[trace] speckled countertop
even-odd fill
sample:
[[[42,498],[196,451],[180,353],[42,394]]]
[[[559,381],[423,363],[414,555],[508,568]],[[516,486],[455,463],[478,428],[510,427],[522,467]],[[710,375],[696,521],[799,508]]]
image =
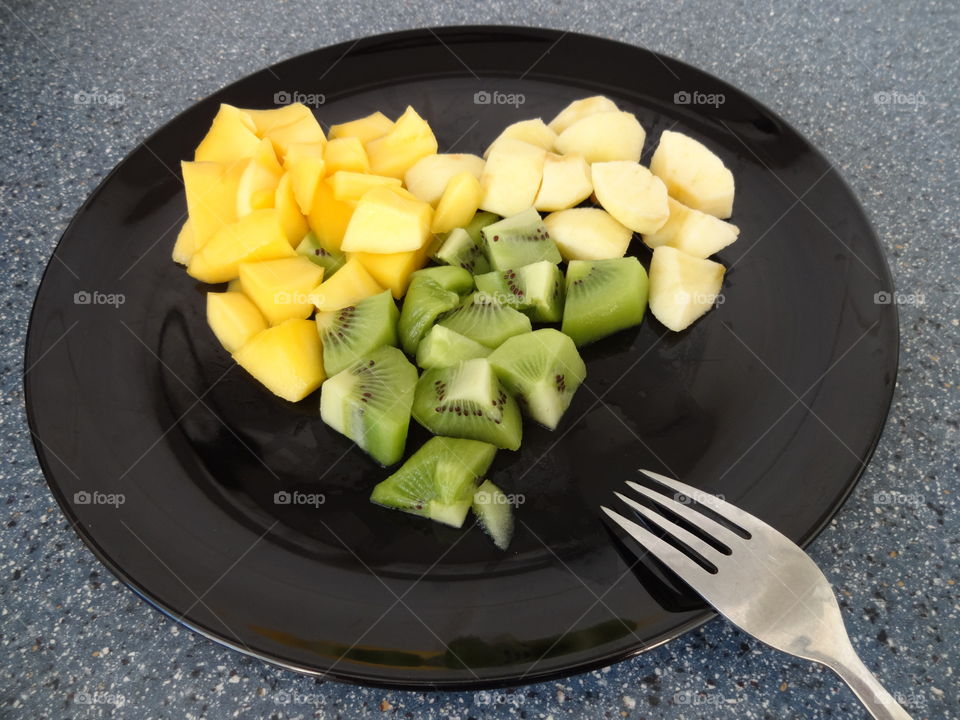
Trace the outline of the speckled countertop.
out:
[[[793,718],[863,717],[853,695],[826,670],[776,654],[718,621],[637,658],[591,674],[494,693],[412,693],[365,689],[301,677],[239,655],[185,630],[146,605],[99,564],[65,523],[41,476],[25,425],[21,377],[23,346],[31,300],[59,235],[79,205],[114,165],[156,127],[218,87],[288,56],[358,36],[420,26],[493,22],[569,28],[634,43],[685,60],[738,86],[779,112],[835,161],[864,204],[887,251],[898,289],[915,299],[901,306],[902,354],[898,386],[887,430],[864,477],[838,517],[811,547],[812,555],[836,586],[854,644],[915,718],[960,718],[955,672],[958,628],[957,564],[958,418],[960,383],[958,372],[958,178],[957,167],[958,9],[950,0],[917,2],[672,2],[579,4],[560,0],[404,8],[366,1],[313,7],[306,3],[235,3],[219,1],[60,3],[0,1],[0,154],[0,273],[0,367],[3,452],[0,479],[4,531],[0,539],[0,716],[23,718],[263,718],[468,717]],[[101,93],[123,101],[99,106],[74,102],[77,93]]]

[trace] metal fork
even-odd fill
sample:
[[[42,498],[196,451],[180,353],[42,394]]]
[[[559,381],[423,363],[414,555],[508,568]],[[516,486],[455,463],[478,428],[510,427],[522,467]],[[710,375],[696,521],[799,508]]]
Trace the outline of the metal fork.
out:
[[[746,633],[779,650],[827,666],[837,673],[851,688],[872,716],[879,720],[911,720],[908,714],[879,682],[858,657],[848,637],[834,593],[826,577],[803,550],[771,526],[731,504],[713,496],[701,503],[743,532],[739,534],[676,498],[679,494],[696,499],[706,497],[701,491],[665,476],[644,470],[645,475],[675,492],[674,499],[629,480],[626,485],[652,502],[659,510],[666,509],[695,526],[728,552],[723,552],[662,514],[620,493],[614,494],[651,524],[657,526],[693,553],[683,552],[635,522],[604,506],[602,510],[651,554],[694,589],[721,614]],[[709,571],[692,558],[694,553],[715,567],[717,572]]]

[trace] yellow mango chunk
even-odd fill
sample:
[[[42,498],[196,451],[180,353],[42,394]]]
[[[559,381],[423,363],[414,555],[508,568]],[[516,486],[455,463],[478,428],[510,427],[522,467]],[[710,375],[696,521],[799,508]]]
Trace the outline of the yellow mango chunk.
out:
[[[206,315],[208,324],[220,343],[228,352],[233,353],[245,344],[256,334],[267,328],[267,324],[263,316],[254,303],[243,292],[227,292],[221,293],[207,293]]]
[[[427,203],[407,197],[387,187],[369,190],[357,204],[349,223],[341,245],[341,250],[352,252],[393,253],[421,249],[431,237],[430,230],[433,212],[432,207]]]
[[[234,360],[273,393],[293,403],[301,400],[318,388],[325,379],[322,357],[322,346],[314,321],[302,319],[292,319],[260,332],[233,354]]]
[[[245,167],[244,161],[228,164],[209,162],[197,162],[183,161],[181,167],[189,218],[194,237],[195,248],[199,249],[221,228],[236,221],[236,196],[240,177]]]
[[[229,163],[252,156],[256,151],[260,141],[255,132],[255,125],[252,119],[242,110],[227,104],[221,104],[208,132],[195,150],[194,161]]]
[[[313,157],[305,156],[298,158],[292,162],[288,160],[286,164],[291,180],[292,189],[298,205],[304,215],[309,214],[317,186],[324,178],[326,172],[325,163],[322,157]]]
[[[383,136],[392,130],[394,123],[386,115],[378,111],[367,116],[344,123],[331,126],[329,133],[329,139],[334,139],[348,137],[358,138],[364,144]]]
[[[368,191],[376,187],[386,186],[400,188],[402,183],[399,179],[369,174],[340,170],[333,174],[328,180],[333,190],[334,196],[337,200],[348,202],[357,202]]]
[[[306,257],[299,255],[295,257],[260,262],[240,263],[239,268],[239,276],[241,288],[244,294],[252,300],[270,324],[275,325],[292,318],[308,318],[313,311],[313,303],[309,294],[323,279],[323,268],[315,264]]]
[[[274,203],[282,230],[291,246],[295,247],[307,232],[309,228],[305,217],[301,210],[296,198],[293,185],[293,179],[290,173],[286,173],[281,178],[274,197]]]
[[[370,163],[370,169],[373,173],[402,179],[407,170],[423,157],[436,153],[438,148],[437,140],[428,124],[413,108],[408,106],[389,133],[368,143],[366,148]]]
[[[250,117],[254,124],[256,133],[261,137],[276,129],[290,125],[312,115],[311,109],[302,103],[293,103],[276,108],[268,109],[245,109],[244,112]]]
[[[324,154],[324,159],[328,176],[332,175],[341,170],[363,173],[370,172],[370,166],[365,149],[359,139],[350,137],[331,140],[327,143]]]
[[[308,215],[308,225],[317,237],[321,245],[333,250],[340,250],[341,244],[348,225],[354,211],[354,205],[336,200],[332,188],[328,182],[324,181],[317,185],[311,209]]]
[[[174,262],[183,265],[187,265],[195,251],[195,238],[191,226],[189,217],[182,225],[177,237],[172,253],[172,258]]]
[[[272,143],[267,139],[263,139],[252,157],[246,161],[246,165],[240,177],[237,189],[236,206],[236,218],[242,217],[255,209],[261,209],[273,207],[273,198],[283,170],[278,161]]]
[[[288,148],[291,144],[314,143],[326,143],[326,138],[322,128],[311,112],[293,123],[272,129],[263,135],[272,141],[278,157],[284,158]]]
[[[433,233],[445,233],[457,228],[466,226],[476,213],[482,198],[482,191],[480,183],[476,176],[470,172],[462,172],[451,178],[435,210],[431,229]]]
[[[399,299],[404,295],[409,285],[411,274],[425,265],[428,255],[426,245],[420,249],[406,252],[387,254],[363,253],[365,252],[350,253],[347,257],[359,261],[378,284],[391,291],[394,297]]]
[[[323,159],[326,143],[324,142],[295,142],[288,145],[283,161],[285,170],[290,170],[293,163],[303,158],[308,157]]]
[[[240,263],[276,259],[295,256],[295,252],[284,234],[276,209],[255,210],[234,223],[224,226],[191,257],[187,272],[193,277],[203,282],[212,283],[226,282],[238,277]]]
[[[228,282],[226,292],[242,292],[242,287],[241,289],[239,277],[238,277]]]
[[[315,288],[310,294],[316,308],[321,311],[334,311],[353,305],[363,299],[383,292],[384,288],[379,285],[364,267],[359,260],[352,258],[347,261],[336,273]]]

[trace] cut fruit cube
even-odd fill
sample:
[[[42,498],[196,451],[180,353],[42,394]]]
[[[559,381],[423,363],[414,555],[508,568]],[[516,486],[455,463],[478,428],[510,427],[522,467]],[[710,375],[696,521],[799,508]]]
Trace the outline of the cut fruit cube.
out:
[[[293,187],[293,176],[289,173],[285,173],[281,178],[274,195],[273,203],[285,235],[292,247],[296,247],[308,231],[309,227],[307,220],[304,216],[296,199]]]
[[[614,102],[605,96],[593,96],[573,101],[554,117],[549,124],[550,129],[559,135],[576,122],[584,118],[594,114],[617,111],[619,109]]]
[[[405,352],[412,356],[416,354],[421,340],[440,315],[458,306],[461,298],[457,293],[445,288],[430,277],[421,277],[413,280],[404,300],[399,320],[398,329],[401,344]]]
[[[325,150],[326,142],[320,142],[292,143],[287,147],[287,151],[283,159],[284,168],[288,171],[292,170],[293,165],[305,158],[323,159]]]
[[[259,310],[253,302],[241,292],[207,293],[206,317],[208,324],[220,343],[228,352],[233,353],[249,341],[253,336],[267,328],[267,323]]]
[[[244,111],[252,120],[255,126],[257,134],[262,137],[270,132],[295,123],[308,117],[312,117],[312,112],[309,107],[301,103],[291,103],[280,107],[268,109],[245,109]]]
[[[508,498],[496,485],[489,480],[485,480],[475,492],[472,503],[472,509],[482,529],[493,541],[496,547],[502,550],[506,550],[512,538],[514,528],[513,515],[513,507]]]
[[[292,319],[262,331],[253,337],[232,355],[235,361],[274,394],[291,402],[298,402],[318,388],[325,379],[322,361],[320,340],[314,322],[303,319]]]
[[[736,241],[740,228],[730,223],[719,219],[714,216],[688,207],[672,198],[668,198],[668,205],[670,209],[670,215],[666,223],[658,230],[651,234],[644,235],[643,240],[646,245],[651,248],[668,245],[694,257],[707,258]]]
[[[328,141],[324,154],[324,160],[328,177],[339,171],[366,173],[370,172],[370,166],[366,151],[361,141],[353,137],[346,137]]]
[[[306,234],[296,248],[297,254],[304,256],[324,269],[324,278],[328,279],[345,264],[347,258],[344,253],[324,246],[312,231]]]
[[[559,322],[562,317],[565,290],[563,274],[557,265],[545,260],[518,268],[492,272],[476,276],[475,280],[477,289],[495,297],[503,303],[520,310],[535,322]]]
[[[295,253],[283,231],[277,211],[272,209],[254,211],[234,223],[224,226],[192,256],[187,272],[193,277],[203,282],[212,283],[226,282],[238,277],[240,263],[270,260],[293,257]]]
[[[468,172],[479,180],[484,167],[484,160],[476,155],[468,154],[431,154],[422,158],[405,172],[404,181],[406,188],[419,199],[435,206],[440,200],[451,178],[463,172]]]
[[[239,278],[243,293],[254,302],[272,326],[292,318],[306,319],[313,311],[313,304],[309,294],[322,280],[324,272],[322,268],[300,255],[294,257],[260,262],[247,262],[239,264]]]
[[[487,443],[465,439],[442,437],[432,437],[392,475],[374,487],[370,502],[392,509],[396,509],[458,528],[462,526],[474,497],[477,479],[486,473],[496,454],[496,448]]]
[[[240,177],[237,189],[236,206],[236,217],[240,218],[253,210],[274,207],[274,195],[283,172],[270,141],[264,138],[260,143],[254,155],[246,161],[246,166]]]
[[[539,211],[556,211],[574,207],[590,196],[593,190],[590,167],[583,157],[576,155],[559,156],[549,152],[545,159],[542,182],[534,203],[534,208]]]
[[[196,249],[195,237],[188,217],[182,225],[178,233],[172,253],[172,258],[174,262],[186,266]]]
[[[359,260],[351,257],[336,273],[333,277],[327,279],[313,290],[310,294],[316,309],[322,311],[333,311],[355,304],[365,298],[381,293],[385,290],[370,275]]]
[[[354,305],[330,312],[318,312],[315,319],[323,347],[324,369],[329,376],[339,373],[362,357],[385,345],[397,346],[397,324],[399,313],[390,292],[385,291],[360,301]]]
[[[384,186],[397,188],[401,187],[401,181],[395,178],[341,170],[333,174],[328,180],[333,190],[334,196],[337,200],[344,202],[357,202],[371,189]]]
[[[417,382],[417,370],[396,347],[383,346],[363,357],[332,377],[324,384],[321,392],[320,411],[322,420],[335,430],[351,439],[380,464],[386,466],[396,463],[402,458],[405,447],[415,386]]]
[[[236,221],[236,198],[240,177],[245,167],[244,161],[227,164],[212,162],[193,162],[183,161],[181,165],[187,207],[194,238],[195,251],[206,244],[213,235],[223,227]]]
[[[631,257],[591,261],[577,260],[569,262],[566,279],[566,297],[561,330],[573,339],[578,347],[588,344],[614,333],[641,323],[647,305],[648,285],[647,275],[637,258]]]
[[[246,112],[228,104],[221,104],[209,130],[196,149],[194,157],[195,162],[215,162],[228,164],[253,156],[259,146],[260,140],[255,133],[255,126],[253,120]]]
[[[720,263],[688,255],[670,246],[661,246],[654,249],[650,267],[650,308],[655,317],[669,329],[678,332],[684,330],[713,307],[722,286],[725,269]]]
[[[381,112],[377,111],[367,116],[343,123],[332,125],[328,134],[329,140],[348,137],[356,138],[365,144],[390,132],[394,126],[394,122]]]
[[[722,219],[731,217],[735,190],[734,177],[723,161],[703,144],[684,134],[665,130],[650,163],[650,170],[663,180],[670,195],[687,206]]]
[[[373,173],[403,179],[407,171],[422,158],[437,153],[438,144],[433,132],[428,124],[412,107],[408,106],[405,111],[396,121],[393,128],[385,135],[369,142],[366,146],[370,161],[370,168]]]
[[[665,224],[669,216],[668,196],[666,187],[662,181],[639,163],[624,161],[594,163],[591,168],[595,196],[605,210],[620,223],[636,232],[653,233]]]
[[[431,229],[432,233],[445,233],[457,228],[467,225],[477,212],[481,198],[482,192],[479,181],[471,172],[462,172],[451,178],[437,206],[433,217]]]
[[[434,434],[482,441],[504,449],[516,450],[520,445],[522,437],[522,420],[515,400],[506,391],[496,376],[489,362],[484,357],[465,361],[453,367],[431,369],[424,372],[417,384],[412,410],[413,418]]]
[[[461,301],[459,305],[449,311],[440,318],[438,324],[460,333],[490,348],[495,348],[508,338],[526,332],[530,332],[532,328],[530,318],[486,293],[476,292]]]
[[[417,250],[386,254],[361,252],[353,252],[348,254],[348,258],[357,258],[378,284],[390,290],[395,298],[400,299],[407,291],[411,275],[426,264],[427,258],[427,248],[425,246]]]
[[[331,185],[325,181],[321,181],[316,187],[312,207],[307,219],[310,228],[324,246],[330,249],[340,251],[343,238],[354,210],[353,204],[340,201],[335,198]]]
[[[586,377],[586,367],[572,339],[562,332],[549,328],[544,328],[508,339],[487,358],[498,377],[507,389],[517,400],[522,412],[550,430],[554,430],[569,406],[577,389]]]
[[[323,181],[326,171],[326,167],[322,157],[301,156],[291,161],[288,154],[285,166],[291,178],[290,182],[292,187],[293,193],[302,215],[308,215],[313,205],[313,201],[318,185]]]
[[[623,257],[628,249],[633,233],[630,229],[622,225],[604,210],[597,208],[573,208],[552,213],[543,219],[551,238],[555,241],[563,260],[596,260]]]
[[[416,353],[416,362],[419,367],[426,369],[455,366],[461,362],[472,359],[486,357],[491,353],[491,349],[461,334],[440,325],[434,325],[419,343]]]
[[[544,149],[548,151],[552,150],[558,134],[548,127],[541,118],[537,118],[516,122],[506,127],[501,133],[488,147],[484,155],[486,157],[499,140],[506,138],[516,139]]]
[[[462,295],[474,290],[474,277],[465,269],[452,266],[438,266],[418,270],[412,274],[411,281],[421,278],[428,278],[436,282],[445,289]]]
[[[430,205],[421,201],[409,199],[387,187],[378,187],[367,192],[357,204],[346,230],[341,245],[341,250],[348,252],[394,253],[418,250],[428,243],[433,210]]]
[[[588,163],[615,161],[619,160],[639,162],[645,138],[645,131],[632,113],[619,111],[590,115],[571,125],[558,136],[555,146],[558,153],[566,155],[575,154],[582,156]]]
[[[481,212],[475,215],[465,228],[455,228],[445,237],[433,251],[432,257],[439,263],[460,267],[474,274],[484,273],[490,270],[490,265],[486,253],[486,243],[481,234],[483,228],[497,221],[497,216],[491,213]]]
[[[481,232],[486,244],[486,254],[493,269],[498,270],[512,269],[543,260],[558,263],[563,261],[556,245],[550,236],[538,212],[531,207],[520,213],[483,227]]]
[[[306,107],[307,113],[294,122],[278,127],[272,128],[264,134],[264,137],[270,139],[279,158],[284,159],[290,146],[306,143],[325,143],[326,139],[323,130],[311,111]]]
[[[546,153],[543,148],[512,138],[503,138],[491,149],[480,180],[483,192],[480,208],[503,216],[515,215],[533,206],[541,183]]]

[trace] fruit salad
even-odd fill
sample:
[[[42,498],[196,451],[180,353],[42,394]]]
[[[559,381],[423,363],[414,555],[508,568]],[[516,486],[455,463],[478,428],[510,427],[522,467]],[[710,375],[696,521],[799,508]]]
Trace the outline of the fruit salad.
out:
[[[525,419],[556,431],[588,371],[579,348],[641,324],[647,308],[670,331],[683,331],[714,307],[726,268],[708,258],[737,240],[739,229],[730,223],[735,189],[732,173],[706,145],[680,132],[663,131],[648,167],[639,163],[647,134],[635,116],[601,95],[571,102],[548,123],[537,117],[506,126],[482,155],[441,152],[429,122],[410,106],[395,121],[380,112],[332,126],[326,133],[311,110],[300,103],[262,111],[222,105],[192,159],[181,163],[188,212],[173,249],[173,258],[196,280],[211,285],[205,301],[209,327],[223,348],[253,379],[284,401],[300,402],[319,389],[319,417],[331,428],[351,439],[380,467],[401,465],[370,490],[372,503],[460,528],[471,511],[499,549],[508,548],[514,524],[509,496],[486,476],[496,453],[521,447]],[[411,418],[435,435],[405,460]],[[628,250],[637,234],[652,252],[648,271]]]

